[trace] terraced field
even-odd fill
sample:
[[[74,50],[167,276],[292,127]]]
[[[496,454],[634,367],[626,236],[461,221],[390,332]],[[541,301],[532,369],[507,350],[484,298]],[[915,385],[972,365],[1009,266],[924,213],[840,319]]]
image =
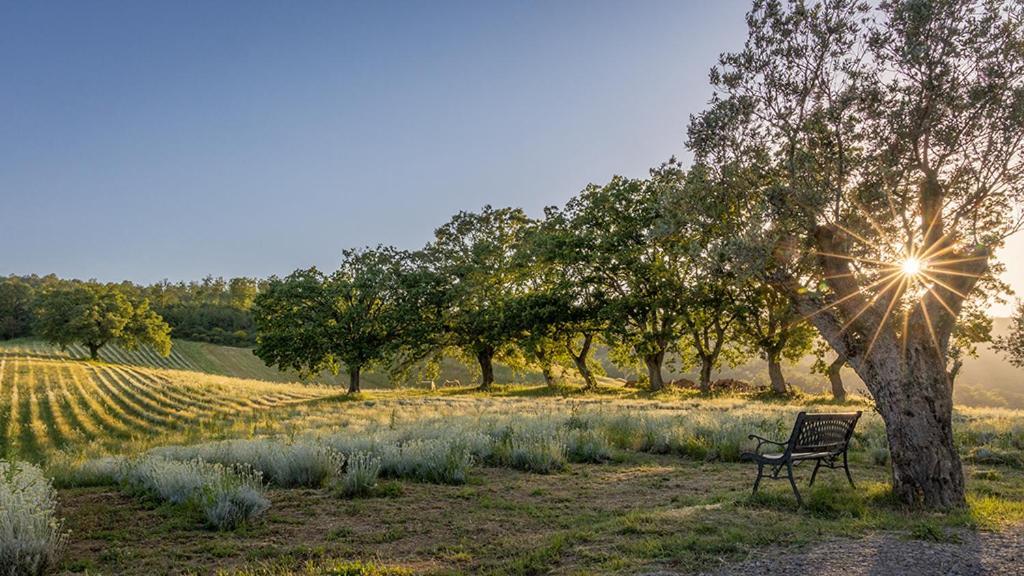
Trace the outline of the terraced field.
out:
[[[55,450],[72,450],[93,447],[101,451],[169,439],[219,437],[240,426],[257,427],[277,410],[329,395],[338,391],[325,388],[216,376],[178,369],[191,367],[189,359],[179,354],[165,359],[149,351],[139,350],[131,356],[113,347],[105,358],[123,363],[78,361],[31,344],[0,348],[0,456],[40,461]],[[144,361],[162,367],[152,368],[130,364]]]

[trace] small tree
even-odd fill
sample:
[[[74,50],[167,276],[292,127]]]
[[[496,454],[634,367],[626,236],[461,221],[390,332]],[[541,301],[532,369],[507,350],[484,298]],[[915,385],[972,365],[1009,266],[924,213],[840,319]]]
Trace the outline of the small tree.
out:
[[[660,233],[662,224],[661,195],[671,183],[662,181],[660,175],[654,174],[650,180],[630,179],[616,176],[605,186],[590,185],[567,204],[564,214],[571,236],[569,248],[564,251],[566,265],[577,272],[583,290],[594,303],[604,327],[605,338],[617,350],[629,349],[645,363],[651,389],[657,391],[664,387],[662,368],[666,354],[681,336],[686,303],[685,255],[677,249],[672,239]]]
[[[846,364],[847,358],[841,354],[835,354],[827,342],[819,338],[815,342],[813,346],[813,352],[815,359],[811,369],[812,374],[823,374],[828,377],[833,397],[833,399],[839,402],[846,402],[847,395],[842,378],[841,371]],[[826,358],[831,352],[835,357],[830,361],[826,361]]]
[[[134,349],[147,344],[163,356],[169,356],[171,348],[170,328],[159,315],[150,309],[148,299],[133,303],[117,286],[92,283],[83,283],[58,286],[47,290],[40,296],[36,313],[38,335],[49,342],[59,345],[63,349],[74,343],[80,343],[88,349],[91,359],[96,360],[100,349],[112,341],[130,350]]]
[[[994,340],[994,345],[995,349],[1003,353],[1011,364],[1020,368],[1024,368],[1024,301],[1018,301],[1011,319],[1010,329],[1007,335],[999,337]]]
[[[782,360],[796,362],[810,351],[815,334],[812,326],[800,317],[788,294],[781,292],[770,284],[757,282],[747,289],[747,301],[739,323],[744,337],[767,364],[772,391],[778,394],[787,394],[790,390],[782,372]]]
[[[400,326],[397,303],[400,299],[399,283],[404,259],[404,254],[390,247],[362,250],[345,250],[340,269],[328,278],[314,268],[296,271],[284,279],[271,279],[265,290],[256,297],[253,308],[258,329],[256,355],[269,365],[298,370],[301,374],[314,374],[327,370],[337,373],[343,365],[350,378],[349,393],[359,393],[361,372],[367,367],[385,362],[398,342]]]
[[[423,251],[439,281],[432,284],[443,292],[438,299],[446,304],[440,316],[441,344],[457,349],[478,363],[481,372],[480,389],[488,390],[494,381],[493,363],[496,357],[512,359],[517,325],[512,313],[512,304],[522,291],[521,276],[517,266],[517,250],[530,220],[521,209],[484,207],[479,213],[461,212],[435,231],[435,240]]]

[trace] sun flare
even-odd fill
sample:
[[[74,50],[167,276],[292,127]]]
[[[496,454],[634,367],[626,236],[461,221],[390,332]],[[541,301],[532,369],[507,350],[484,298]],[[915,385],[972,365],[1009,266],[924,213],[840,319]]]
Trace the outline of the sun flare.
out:
[[[902,271],[905,276],[916,276],[922,271],[923,267],[922,263],[917,257],[909,257],[902,262]]]

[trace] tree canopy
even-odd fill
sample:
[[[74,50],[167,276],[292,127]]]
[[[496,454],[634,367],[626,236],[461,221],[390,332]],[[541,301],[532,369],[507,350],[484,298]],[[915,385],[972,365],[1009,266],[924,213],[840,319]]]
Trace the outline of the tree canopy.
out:
[[[406,256],[390,246],[363,250],[345,250],[340,268],[329,277],[314,268],[296,271],[283,279],[272,278],[265,289],[255,298],[254,311],[259,332],[255,353],[269,365],[294,369],[305,374],[314,374],[327,370],[337,373],[343,365],[350,378],[349,392],[359,392],[361,370],[388,362],[398,346],[402,323],[400,277]]]
[[[92,360],[97,359],[99,350],[109,343],[114,342],[127,349],[135,349],[143,344],[149,346],[163,356],[169,355],[171,348],[170,329],[160,316],[150,309],[148,300],[133,301],[117,286],[92,283],[84,283],[66,286],[60,286],[44,291],[39,299],[37,313],[37,332],[42,338],[63,348],[75,343],[80,343],[88,349]]]

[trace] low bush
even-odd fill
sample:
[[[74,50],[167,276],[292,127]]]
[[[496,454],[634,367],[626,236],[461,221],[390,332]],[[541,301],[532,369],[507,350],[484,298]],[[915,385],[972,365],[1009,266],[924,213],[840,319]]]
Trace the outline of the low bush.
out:
[[[526,471],[544,474],[560,471],[565,467],[567,451],[565,439],[561,435],[523,432],[524,433],[513,433],[510,439],[510,465],[514,468]]]
[[[346,498],[352,498],[370,495],[376,487],[381,467],[381,463],[378,457],[368,453],[358,452],[349,457],[345,463],[344,471],[339,473],[338,477],[335,481],[334,488],[337,493]]]
[[[222,469],[214,472],[203,487],[198,503],[202,510],[208,525],[219,530],[230,530],[242,525],[261,515],[269,509],[270,503],[264,494],[260,474],[250,469],[235,469],[229,472]]]
[[[57,502],[55,490],[37,466],[28,463],[0,460],[0,574],[7,576],[37,576],[56,566],[66,542],[67,535],[56,513]]]
[[[336,454],[327,447],[315,442],[300,442],[287,444],[270,440],[230,440],[187,446],[172,446],[157,448],[150,452],[154,455],[179,461],[197,459],[226,466],[246,465],[262,474],[263,479],[281,487],[320,487],[338,466]]]
[[[119,482],[125,466],[126,461],[123,457],[111,456],[89,459],[75,456],[61,452],[51,458],[46,468],[47,474],[56,486],[61,488],[103,486],[115,485]]]
[[[582,463],[598,463],[605,462],[611,459],[611,447],[607,438],[603,433],[594,430],[584,429],[571,429],[566,436],[566,455],[569,462]]]
[[[445,484],[465,484],[474,460],[468,446],[457,440],[436,438],[434,439],[413,440],[400,444],[385,445],[379,454],[382,462],[381,472],[383,476],[411,479],[423,482]]]
[[[209,463],[199,459],[180,461],[150,455],[127,464],[121,481],[126,489],[134,493],[147,495],[158,501],[181,505],[194,505],[201,511],[210,526],[219,529],[232,529],[257,517],[271,506],[265,495],[260,472],[244,465],[228,467],[218,463]]]

